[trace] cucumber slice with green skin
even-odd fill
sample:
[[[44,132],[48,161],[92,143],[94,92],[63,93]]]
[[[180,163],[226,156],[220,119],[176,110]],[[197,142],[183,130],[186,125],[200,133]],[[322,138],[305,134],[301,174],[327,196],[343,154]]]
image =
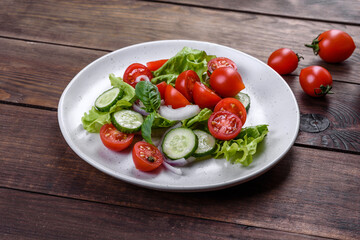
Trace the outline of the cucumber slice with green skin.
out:
[[[116,112],[111,115],[111,121],[116,128],[120,131],[124,133],[133,133],[139,131],[144,120],[141,114],[131,110],[121,110],[117,112]]]
[[[196,135],[198,138],[198,146],[196,150],[193,154],[194,157],[200,157],[212,154],[216,149],[216,141],[214,137],[210,134],[204,131],[200,130],[193,130],[193,131]]]
[[[250,99],[249,95],[245,93],[240,92],[234,97],[237,99],[243,104],[247,111],[248,111],[248,110],[250,106]]]
[[[108,90],[104,92],[96,99],[95,103],[95,107],[100,111],[105,112],[109,111],[112,106],[121,98],[123,94],[123,90],[122,90],[119,88],[114,87],[114,88]]]
[[[170,130],[165,136],[162,143],[162,150],[166,157],[173,160],[190,157],[194,153],[198,146],[198,139],[194,132],[188,128],[181,127]]]

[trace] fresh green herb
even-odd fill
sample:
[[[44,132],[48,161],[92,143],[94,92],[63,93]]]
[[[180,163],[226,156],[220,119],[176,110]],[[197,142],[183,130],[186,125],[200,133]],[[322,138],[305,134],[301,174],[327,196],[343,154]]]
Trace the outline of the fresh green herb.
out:
[[[243,129],[238,136],[237,139],[226,141],[218,141],[218,148],[216,151],[215,159],[224,156],[228,162],[229,161],[232,163],[240,163],[245,166],[248,166],[253,160],[252,156],[256,153],[258,144],[262,141],[267,134],[268,133],[268,129],[267,125],[257,125],[259,126],[248,127]]]
[[[151,136],[152,128],[153,123],[156,115],[156,112],[152,112],[146,117],[141,127],[141,130],[142,136],[147,143],[153,144]]]
[[[141,81],[136,84],[135,90],[135,94],[144,105],[145,107],[145,111],[149,112],[150,113],[155,111],[159,108],[161,103],[161,99],[160,94],[157,87],[155,85],[148,81]]]
[[[212,110],[208,109],[209,108],[205,108],[201,110],[197,115],[193,117],[182,121],[182,125],[185,127],[192,128],[194,127],[199,128],[196,126],[200,123],[206,122],[207,124],[207,121],[210,117],[212,113]]]
[[[176,124],[177,122],[178,121],[170,120],[169,120],[161,116],[160,114],[156,113],[153,123],[152,127],[155,128],[165,128],[170,127]]]

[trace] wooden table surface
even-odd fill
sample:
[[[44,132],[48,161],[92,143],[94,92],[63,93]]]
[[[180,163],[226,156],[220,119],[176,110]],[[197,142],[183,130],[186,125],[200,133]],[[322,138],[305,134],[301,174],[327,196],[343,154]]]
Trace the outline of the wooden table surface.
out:
[[[265,0],[252,1],[182,0],[149,1],[113,0],[107,1],[1,0],[0,5],[0,205],[0,239],[359,239],[360,231],[360,4],[358,0],[335,1]],[[331,122],[326,130],[316,133],[300,132],[293,147],[279,163],[267,173],[246,183],[224,190],[201,193],[175,193],[155,191],[131,185],[100,172],[77,156],[66,143],[60,131],[57,119],[58,100],[66,86],[79,71],[96,59],[116,49],[143,42],[166,39],[186,39],[212,42],[228,46],[249,54],[265,62],[272,51],[285,46],[304,56],[297,70],[284,78],[295,94],[301,114],[321,114]],[[330,29],[340,29],[350,34],[358,47],[349,59],[339,64],[327,64],[304,46],[320,33]],[[332,95],[317,99],[307,96],[302,90],[298,81],[300,70],[309,65],[320,65],[329,70],[334,79]]]

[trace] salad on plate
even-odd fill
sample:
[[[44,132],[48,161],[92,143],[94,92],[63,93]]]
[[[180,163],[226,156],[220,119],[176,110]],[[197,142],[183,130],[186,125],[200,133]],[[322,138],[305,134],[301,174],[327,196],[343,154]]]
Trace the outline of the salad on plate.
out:
[[[234,62],[228,58],[209,55],[204,51],[185,47],[170,59],[162,59],[149,62],[144,65],[140,63],[134,63],[127,67],[122,77],[109,74],[111,87],[94,99],[94,106],[81,118],[83,127],[87,131],[93,133],[99,133],[102,143],[109,149],[113,151],[121,151],[133,145],[132,154],[134,165],[139,171],[152,171],[163,165],[174,172],[181,173],[180,167],[197,160],[203,160],[210,157],[219,158],[224,158],[232,163],[237,163],[247,166],[253,161],[253,156],[257,150],[257,145],[264,139],[268,132],[267,124],[252,126],[246,126],[247,113],[250,107],[250,96],[242,91],[245,86]],[[162,132],[160,139],[154,139],[153,132]],[[141,135],[143,139],[133,144],[137,135]]]

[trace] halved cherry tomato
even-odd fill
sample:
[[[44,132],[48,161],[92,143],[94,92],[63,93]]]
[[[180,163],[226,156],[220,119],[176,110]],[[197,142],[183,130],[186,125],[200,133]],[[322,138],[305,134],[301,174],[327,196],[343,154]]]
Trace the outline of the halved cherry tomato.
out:
[[[165,97],[165,92],[167,85],[167,83],[166,82],[162,82],[156,85],[161,96],[161,99],[164,99]]]
[[[123,76],[123,80],[135,88],[137,82],[142,81],[150,81],[153,77],[152,73],[151,72],[147,67],[142,64],[138,63],[133,63],[126,69]]]
[[[245,88],[245,86],[240,75],[235,69],[227,67],[222,67],[214,70],[210,77],[210,85],[212,89],[214,89],[215,92],[222,97],[233,97],[238,93]]]
[[[320,66],[310,66],[301,70],[299,77],[300,84],[303,90],[309,95],[315,97],[320,97],[326,95],[331,90],[332,86],[332,77],[330,73],[324,68]]]
[[[151,71],[155,71],[161,67],[166,63],[168,59],[162,59],[160,60],[147,62],[146,64],[148,69]]]
[[[143,141],[140,141],[135,144],[132,151],[133,163],[134,161],[135,166],[138,170],[145,171],[151,171],[157,168],[162,164],[164,160],[160,150],[153,145]]]
[[[244,125],[247,117],[246,109],[240,101],[234,98],[224,98],[215,106],[214,111],[215,112],[220,111],[224,111],[224,110],[235,114],[236,115],[241,119],[242,125]]]
[[[356,47],[354,42],[351,36],[345,32],[338,30],[334,29],[332,30],[326,31],[322,33],[316,38],[315,38],[311,44],[306,44],[304,45],[313,49],[315,55],[319,55],[324,61],[332,63],[342,62],[351,56],[354,51]]]
[[[197,105],[201,108],[213,108],[221,99],[220,97],[209,88],[203,84],[199,82],[195,82],[194,84],[193,91],[193,99],[195,104]]]
[[[236,115],[230,112],[226,111],[216,111],[218,112],[213,112],[208,121],[208,128],[211,134],[216,138],[222,140],[229,140],[235,138],[240,132],[243,125],[239,117]]]
[[[302,57],[298,55],[290,49],[288,48],[282,48],[275,51],[269,56],[268,61],[268,65],[281,75],[289,74],[295,70],[298,66],[299,59],[304,57]]]
[[[121,151],[125,149],[132,143],[135,134],[131,134],[123,133],[118,130],[110,123],[111,124],[106,124],[101,127],[100,132],[100,136],[101,140],[106,147],[114,151]]]
[[[237,67],[235,63],[231,60],[227,58],[223,57],[218,57],[213,59],[208,62],[208,72],[207,72],[209,76],[212,74],[215,69],[223,67],[230,67],[236,70],[237,72]]]
[[[193,100],[192,95],[193,87],[195,82],[200,82],[200,79],[195,71],[191,70],[189,70],[182,72],[177,78],[175,84],[175,88],[180,92],[186,97],[188,101],[192,102]]]
[[[173,109],[182,108],[180,107],[185,107],[186,105],[190,105],[190,102],[176,89],[172,86],[173,85],[168,84],[165,90],[165,95],[164,99],[165,101],[165,105],[171,105]]]

